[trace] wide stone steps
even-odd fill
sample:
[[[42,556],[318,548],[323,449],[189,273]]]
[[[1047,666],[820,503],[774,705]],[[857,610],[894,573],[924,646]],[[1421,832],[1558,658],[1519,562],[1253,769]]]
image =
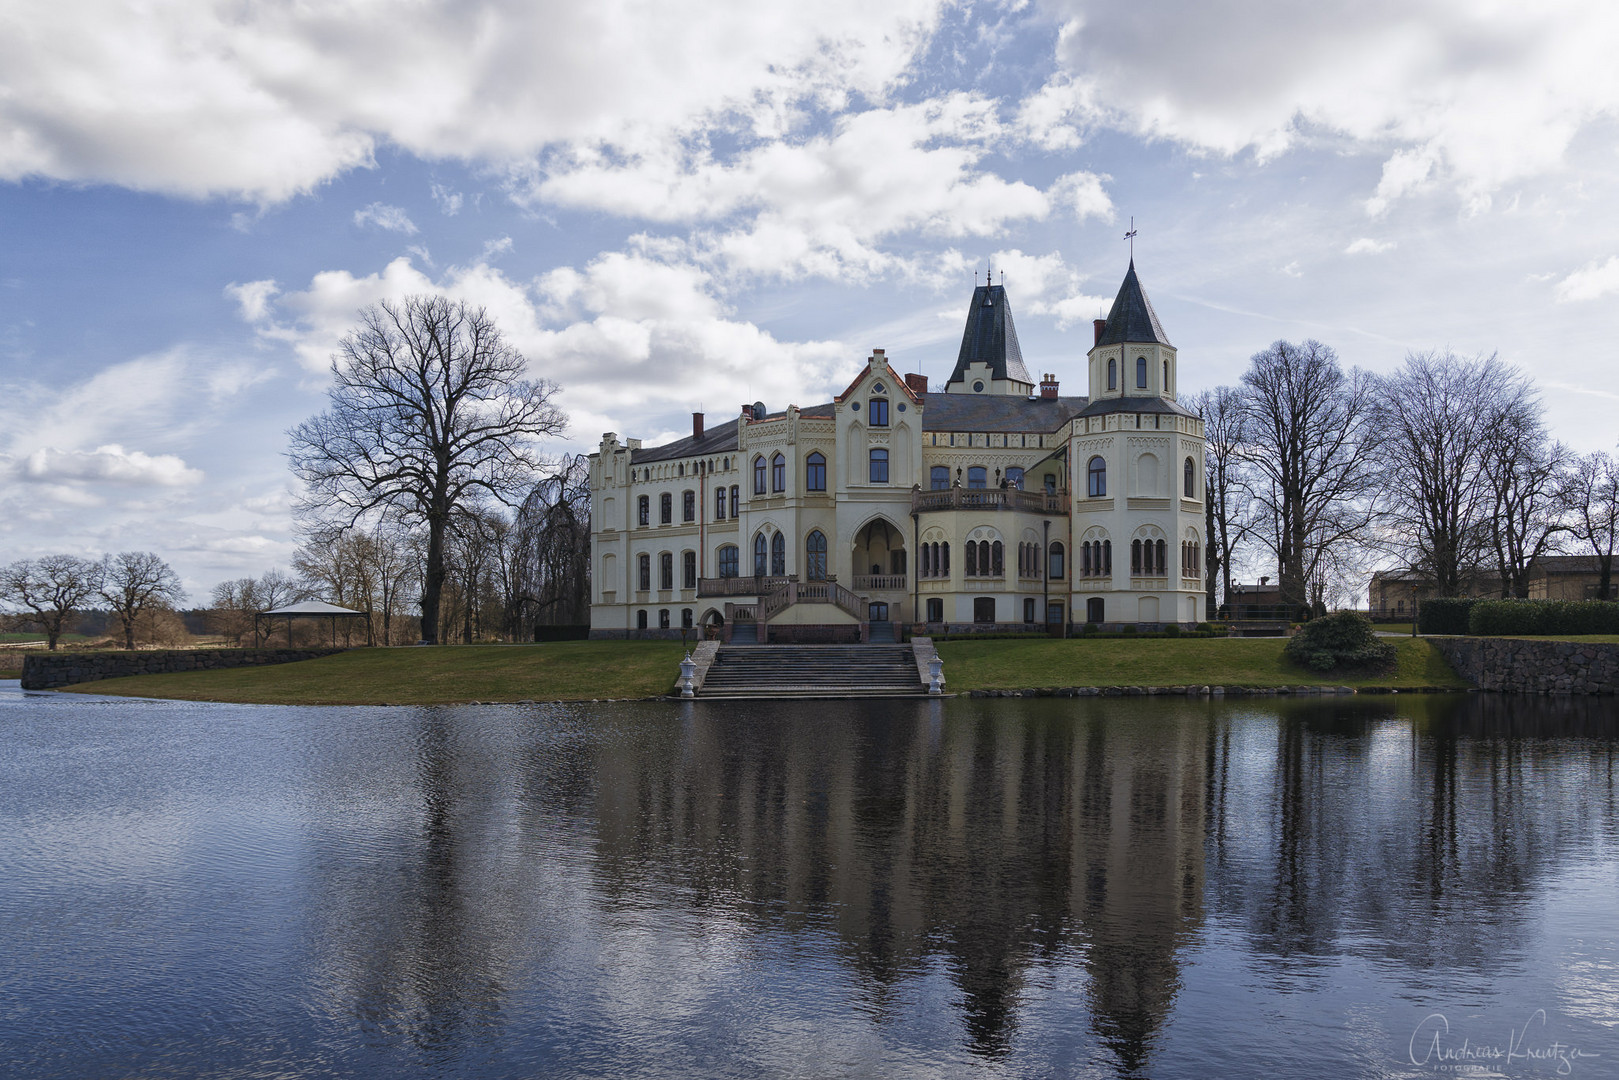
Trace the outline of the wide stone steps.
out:
[[[911,649],[902,645],[824,646],[769,646],[721,647],[697,695],[705,698],[926,696],[926,689],[919,677]]]

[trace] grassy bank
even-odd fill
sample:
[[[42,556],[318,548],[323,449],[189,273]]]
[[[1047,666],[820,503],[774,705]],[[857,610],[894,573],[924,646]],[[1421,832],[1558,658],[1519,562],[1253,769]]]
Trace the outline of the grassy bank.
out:
[[[1277,638],[1156,639],[947,641],[937,645],[951,692],[979,689],[1015,689],[1078,686],[1164,686],[1215,685],[1265,687],[1307,685],[1466,688],[1468,684],[1457,676],[1438,652],[1424,639],[1391,639],[1398,650],[1397,668],[1393,674],[1366,678],[1323,676],[1285,661],[1282,652],[1285,640]]]
[[[681,647],[679,642],[582,642],[507,646],[458,646],[362,649],[293,664],[140,676],[94,682],[70,688],[83,693],[268,704],[439,704],[474,701],[567,700],[646,697],[670,692],[677,678]]]

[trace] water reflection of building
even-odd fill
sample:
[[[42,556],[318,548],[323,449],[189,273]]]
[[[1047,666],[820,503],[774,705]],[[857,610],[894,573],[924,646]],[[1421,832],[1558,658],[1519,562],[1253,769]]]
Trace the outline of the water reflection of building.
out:
[[[969,1041],[980,1052],[996,1054],[1008,1047],[1029,966],[1047,957],[1078,954],[1088,971],[1090,1003],[1098,1035],[1128,1067],[1140,1064],[1179,987],[1177,949],[1201,915],[1207,722],[1183,709],[1141,710],[1140,724],[1109,722],[1083,703],[998,703],[994,711],[955,708],[915,722],[888,703],[840,721],[810,716],[770,718],[699,712],[677,733],[605,750],[598,763],[599,871],[610,891],[623,895],[675,885],[690,892],[693,906],[721,905],[730,916],[792,926],[827,918],[874,999],[937,956],[961,990]]]

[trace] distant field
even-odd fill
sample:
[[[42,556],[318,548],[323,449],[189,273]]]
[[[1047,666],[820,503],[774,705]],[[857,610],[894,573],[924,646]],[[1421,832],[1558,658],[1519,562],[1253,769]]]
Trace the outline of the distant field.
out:
[[[670,693],[678,676],[681,643],[661,641],[617,642],[578,641],[535,645],[418,647],[362,649],[293,664],[141,676],[81,684],[70,689],[85,693],[270,704],[442,704],[471,701],[572,700],[645,697]]]
[[[1153,686],[1218,685],[1266,687],[1305,684],[1363,686],[1467,688],[1468,684],[1457,675],[1432,645],[1423,639],[1390,639],[1399,651],[1394,674],[1364,678],[1322,676],[1287,662],[1283,656],[1284,638],[1120,639],[948,641],[938,645],[950,691],[1118,685]]]

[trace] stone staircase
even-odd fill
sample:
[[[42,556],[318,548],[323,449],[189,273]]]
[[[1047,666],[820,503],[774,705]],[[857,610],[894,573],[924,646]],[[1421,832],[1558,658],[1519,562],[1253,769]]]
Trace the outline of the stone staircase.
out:
[[[928,691],[920,678],[916,658],[910,645],[752,645],[740,647],[721,646],[696,696],[704,699],[758,698],[926,697]]]

